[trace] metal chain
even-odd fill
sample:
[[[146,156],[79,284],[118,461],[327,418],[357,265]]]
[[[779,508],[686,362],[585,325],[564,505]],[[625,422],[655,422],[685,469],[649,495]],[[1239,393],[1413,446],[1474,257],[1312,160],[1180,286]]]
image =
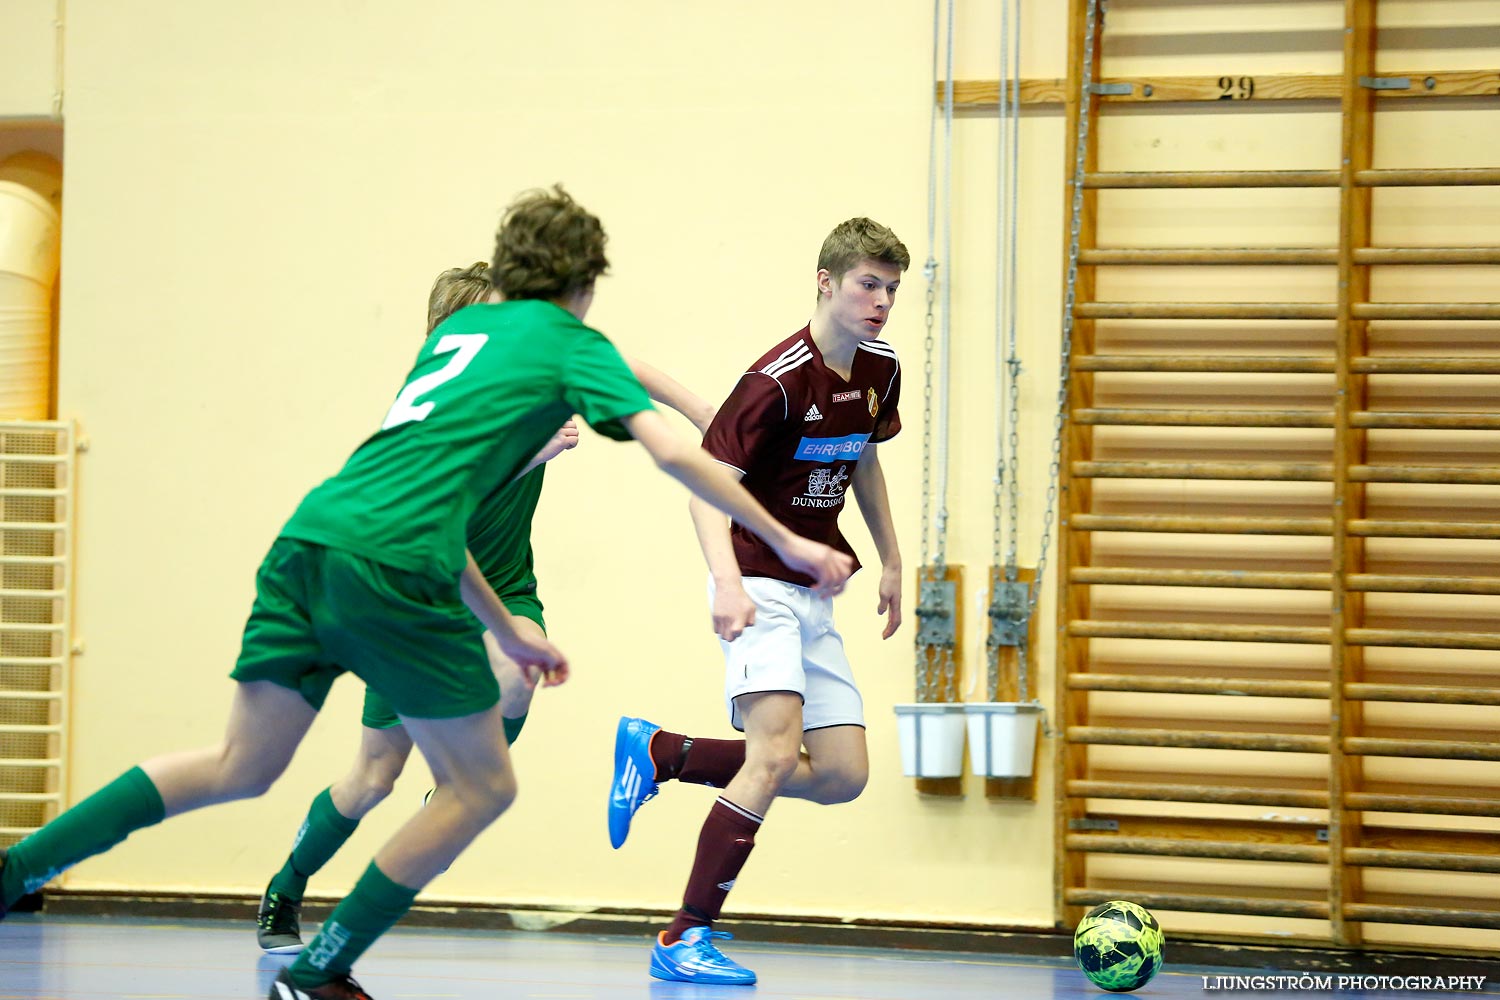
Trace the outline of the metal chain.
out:
[[[1092,99],[1096,24],[1101,28],[1108,0],[1088,0],[1080,104],[1069,229],[1068,265],[1062,321],[1059,384],[1040,553],[1035,578],[1029,587],[1026,614],[1027,626],[1039,600],[1050,543],[1052,522],[1058,493],[1063,432],[1066,424],[1070,377],[1071,345],[1074,324],[1084,191],[1084,180],[1089,129],[1089,110]],[[1027,654],[1027,627],[1022,627],[1018,651],[1021,664],[1025,665]]]
[[[1016,278],[1017,238],[1016,196],[1019,167],[1019,13],[1015,0],[1001,0],[1000,77],[997,170],[997,214],[995,347],[997,363],[996,410],[997,465],[994,478],[992,566],[1005,565],[1004,580],[1013,582],[1017,575],[1016,558],[1019,530],[1018,498],[1019,494],[1019,379],[1021,365],[1016,343],[1016,302],[1019,292]],[[991,634],[986,644],[987,690],[991,701],[1000,695],[1000,645],[992,619]],[[992,580],[991,606],[995,606],[1000,579]],[[1001,511],[1006,498],[1009,502],[1009,520]]]
[[[949,437],[952,292],[952,278],[942,282],[942,303],[939,382],[942,388],[942,400],[938,415],[940,430],[937,443],[939,451],[936,546],[933,564],[941,578],[946,569],[946,551],[948,512]],[[947,0],[944,117],[943,259],[949,263],[951,274],[952,250],[952,179],[953,175],[952,132],[954,108],[954,88],[953,84],[954,54],[955,0]]]
[[[922,490],[921,507],[922,529],[922,566],[931,566],[933,433],[934,419],[937,289],[939,263],[936,257],[938,190],[938,154],[937,139],[938,105],[934,100],[930,116],[929,138],[927,237],[929,252],[923,271],[926,284],[922,445]],[[934,672],[942,676],[948,671],[949,654],[940,647],[936,665],[928,662],[928,652],[932,647],[922,645],[919,628],[917,643],[917,699],[922,702],[934,701],[937,691]],[[937,80],[941,34],[941,0],[933,0],[932,79]],[[940,526],[938,532],[938,561],[943,562],[946,541],[944,528]],[[946,109],[951,107],[952,82],[950,73],[947,85]],[[946,149],[945,162],[951,161],[951,132]],[[945,516],[940,514],[941,523],[945,525]],[[922,613],[919,601],[919,620]]]
[[[1017,581],[1017,553],[1020,531],[1019,506],[1019,410],[1021,362],[1018,346],[1017,320],[1019,291],[1018,268],[1019,181],[1020,163],[1021,20],[1023,3],[1014,0],[1014,28],[1011,34],[1011,57],[1006,68],[1012,72],[1010,115],[1009,203],[1007,212],[1009,224],[1008,241],[1009,260],[1008,273],[1010,293],[1008,300],[1008,351],[1006,357],[1006,369],[1009,379],[1009,433],[1007,442],[1009,471],[1008,512],[1011,528],[1010,543],[1006,558],[1006,581]]]
[[[937,189],[937,104],[934,100],[930,114],[927,219],[927,241],[929,253],[922,272],[926,281],[926,300],[924,358],[924,377],[922,438],[921,549],[923,567],[930,561],[933,368],[937,262],[935,256]],[[937,79],[940,20],[940,0],[933,0],[933,19],[932,78]],[[921,684],[925,685],[925,670]]]

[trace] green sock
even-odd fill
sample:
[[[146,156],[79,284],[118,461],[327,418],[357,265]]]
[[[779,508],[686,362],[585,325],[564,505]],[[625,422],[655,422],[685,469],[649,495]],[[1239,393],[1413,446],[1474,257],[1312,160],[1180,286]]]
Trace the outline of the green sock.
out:
[[[288,971],[295,986],[307,989],[321,985],[339,976],[348,975],[355,961],[411,908],[418,891],[393,882],[372,862],[354,888],[326,919],[319,932],[301,953]]]
[[[284,866],[273,878],[268,889],[295,900],[301,900],[305,892],[307,880],[332,858],[357,828],[359,820],[346,817],[339,813],[332,801],[330,789],[324,789],[314,800],[294,842],[293,848]]]
[[[135,767],[10,848],[0,879],[0,903],[7,908],[25,895],[38,890],[54,877],[82,860],[107,851],[135,831],[161,822],[164,817],[164,807],[160,793],[149,777],[139,767]]]

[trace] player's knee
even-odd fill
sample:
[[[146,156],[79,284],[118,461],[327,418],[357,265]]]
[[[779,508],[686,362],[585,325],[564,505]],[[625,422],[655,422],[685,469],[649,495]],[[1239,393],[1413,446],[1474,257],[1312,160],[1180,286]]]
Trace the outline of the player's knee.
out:
[[[286,768],[284,762],[259,759],[246,755],[227,754],[222,760],[220,770],[221,793],[227,798],[236,799],[257,798],[267,793]]]
[[[758,775],[762,781],[774,789],[778,789],[788,781],[796,771],[800,755],[794,747],[784,750],[776,749],[757,754],[753,760],[747,759],[745,766],[753,769],[752,773]]]
[[[819,803],[824,804],[840,804],[854,801],[863,792],[868,780],[868,770],[841,769],[829,775],[826,781],[820,783]]]
[[[499,704],[503,717],[507,719],[514,719],[528,714],[533,695],[535,690],[522,684],[514,684],[507,690],[503,692]]]
[[[364,762],[359,774],[359,783],[364,797],[370,799],[372,805],[384,800],[393,792],[395,783],[404,768],[405,756],[383,755]]]
[[[459,798],[475,819],[484,824],[492,822],[513,805],[518,793],[518,786],[513,773],[487,775],[482,780],[470,780],[454,786]]]

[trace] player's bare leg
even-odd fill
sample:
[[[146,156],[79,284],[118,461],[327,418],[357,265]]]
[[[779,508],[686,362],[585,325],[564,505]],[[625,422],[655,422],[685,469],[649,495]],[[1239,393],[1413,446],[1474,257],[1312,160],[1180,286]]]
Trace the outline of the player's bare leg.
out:
[[[223,741],[200,749],[166,754],[148,760],[140,766],[160,793],[165,815],[169,817],[209,805],[263,795],[286,768],[317,713],[297,692],[268,681],[238,682]]]
[[[806,732],[802,736],[806,752],[801,756],[793,775],[781,786],[779,797],[800,799],[826,805],[851,802],[861,794],[867,783],[869,771],[868,755],[864,727],[852,725],[826,727]]]
[[[503,734],[500,710],[497,704],[484,712],[449,719],[401,719],[409,734],[423,754],[439,785],[426,808],[418,810],[378,853],[350,894],[341,902],[284,977],[304,989],[347,977],[356,958],[408,911],[418,892],[515,800],[516,784]]]
[[[786,690],[741,695],[734,701],[745,730],[745,760],[710,811],[700,833],[696,855],[680,909],[669,928],[659,934],[652,953],[650,972],[656,979],[750,986],[756,981],[755,973],[726,957],[713,943],[713,938],[726,936],[712,930],[729,892],[754,847],[755,836],[772,801],[798,769],[803,735],[802,697]]]
[[[355,760],[346,774],[330,787],[330,797],[339,813],[352,820],[358,821],[391,794],[396,780],[403,771],[413,746],[413,740],[402,726],[380,729],[364,726]]]
[[[736,701],[745,733],[745,763],[725,788],[723,797],[740,806],[762,816],[787,782],[797,773],[803,740],[801,697],[795,693],[780,691],[742,695]]]
[[[505,728],[508,742],[513,742],[529,712],[535,689],[526,682],[519,667],[502,651],[493,636],[487,630],[484,634],[484,644],[501,690],[500,709],[506,724]],[[538,639],[545,639],[545,633],[541,626],[527,618],[517,615],[514,619],[514,626],[517,632]]]
[[[269,954],[295,954],[303,949],[300,924],[301,907],[309,879],[323,867],[353,834],[362,818],[390,794],[410,754],[413,743],[403,726],[380,728],[362,726],[359,747],[351,767],[341,779],[315,797],[281,868],[272,876],[261,897],[256,916],[257,944]]]
[[[36,890],[57,874],[84,859],[105,852],[134,831],[160,822],[163,818],[216,803],[262,795],[283,772],[317,712],[297,693],[269,682],[238,683],[223,740],[208,747],[158,756],[131,770],[11,848],[0,863],[0,915],[22,895]]]
[[[488,711],[455,719],[403,719],[413,740],[423,753],[438,785],[426,808],[414,815],[376,855],[376,863],[392,880],[417,890],[446,868],[471,841],[510,806],[518,788],[502,732],[501,710],[497,705]]]

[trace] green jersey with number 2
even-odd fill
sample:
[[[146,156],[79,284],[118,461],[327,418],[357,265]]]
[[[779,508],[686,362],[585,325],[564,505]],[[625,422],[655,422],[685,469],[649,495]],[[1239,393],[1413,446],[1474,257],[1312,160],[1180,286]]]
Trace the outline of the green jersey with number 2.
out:
[[[620,419],[652,407],[649,398],[609,340],[554,304],[534,299],[463,308],[437,327],[424,343],[414,366],[378,431],[359,447],[340,472],[310,492],[283,529],[281,535],[352,552],[397,569],[452,579],[464,569],[466,527],[482,498],[511,480],[571,415],[576,414],[602,434],[618,440],[629,439]]]

